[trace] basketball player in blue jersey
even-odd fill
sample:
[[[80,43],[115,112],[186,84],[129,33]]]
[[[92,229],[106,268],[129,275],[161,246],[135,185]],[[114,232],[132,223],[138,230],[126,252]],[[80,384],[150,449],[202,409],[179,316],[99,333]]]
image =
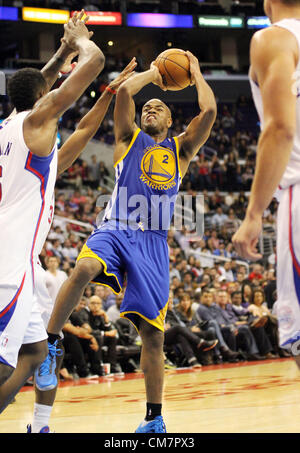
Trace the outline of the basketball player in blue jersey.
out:
[[[147,399],[146,417],[136,432],[167,432],[161,413],[164,373],[164,357],[163,353],[164,333],[164,323],[169,291],[169,258],[166,238],[180,184],[188,168],[190,162],[208,138],[216,116],[216,102],[212,91],[205,81],[201,73],[198,60],[191,53],[187,52],[190,63],[191,78],[197,89],[200,114],[193,119],[184,133],[174,138],[168,138],[168,130],[172,123],[171,113],[166,104],[158,99],[152,99],[143,106],[140,129],[135,122],[135,107],[133,96],[149,83],[153,83],[165,89],[158,68],[152,63],[150,69],[142,73],[136,74],[123,83],[118,90],[114,112],[116,146],[114,154],[114,163],[116,175],[116,184],[110,201],[107,206],[102,222],[89,238],[78,257],[77,263],[71,277],[61,286],[48,327],[49,344],[53,345],[58,340],[60,331],[64,323],[78,302],[87,284],[91,281],[108,286],[117,294],[121,291],[126,273],[127,282],[125,295],[120,311],[120,315],[130,320],[138,330],[142,340],[141,365],[144,373]]]
[[[233,243],[239,255],[247,259],[255,261],[262,258],[256,248],[262,229],[262,216],[275,195],[279,201],[277,217],[277,296],[276,313],[279,324],[280,347],[290,347],[300,368],[299,353],[300,325],[300,244],[299,238],[300,230],[300,51],[300,0],[265,0],[264,5],[265,11],[271,22],[271,26],[254,34],[251,42],[250,55],[251,64],[249,74],[253,97],[261,123],[262,130],[258,143],[256,169],[245,219],[233,238]]]

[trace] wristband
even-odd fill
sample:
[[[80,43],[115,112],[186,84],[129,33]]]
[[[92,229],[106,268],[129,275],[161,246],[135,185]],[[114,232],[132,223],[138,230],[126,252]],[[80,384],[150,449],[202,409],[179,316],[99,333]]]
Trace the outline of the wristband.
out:
[[[115,95],[116,94],[116,90],[113,89],[108,86],[104,89],[107,91]]]
[[[63,76],[61,75],[66,75],[72,72],[75,67],[76,67],[76,63],[72,63],[71,66],[71,70],[68,72],[66,72],[60,71],[58,75],[59,78]]]

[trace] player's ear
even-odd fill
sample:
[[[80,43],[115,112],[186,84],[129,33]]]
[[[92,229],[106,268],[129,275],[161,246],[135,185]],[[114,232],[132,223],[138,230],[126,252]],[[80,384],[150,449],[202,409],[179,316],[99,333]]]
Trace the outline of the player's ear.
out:
[[[167,125],[169,129],[172,125],[173,123],[173,122],[171,117],[169,117],[167,121]]]

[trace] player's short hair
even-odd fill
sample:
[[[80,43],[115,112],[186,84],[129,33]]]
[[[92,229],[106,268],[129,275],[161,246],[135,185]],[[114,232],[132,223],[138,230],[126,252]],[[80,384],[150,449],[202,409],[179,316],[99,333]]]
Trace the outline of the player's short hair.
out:
[[[38,69],[32,68],[22,68],[15,73],[8,81],[8,93],[10,100],[16,109],[18,113],[26,110],[31,110],[38,98],[40,92],[46,89],[47,85],[45,80],[42,74]]]

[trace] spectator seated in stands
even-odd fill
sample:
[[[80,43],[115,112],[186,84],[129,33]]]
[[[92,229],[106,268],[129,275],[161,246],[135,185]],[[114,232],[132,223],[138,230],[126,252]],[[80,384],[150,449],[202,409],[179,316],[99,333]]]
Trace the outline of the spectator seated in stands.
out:
[[[265,294],[262,288],[257,288],[253,290],[252,298],[252,302],[248,308],[250,313],[255,317],[264,317],[266,320],[264,327],[272,345],[272,349],[275,355],[283,357],[289,357],[290,355],[287,351],[279,347],[279,343],[278,322],[277,318],[273,315],[267,306],[265,299]]]
[[[117,343],[118,359],[124,371],[135,371],[139,369],[139,365],[141,349],[141,340],[135,327],[127,318],[120,318],[120,309],[124,296],[123,290],[121,293],[116,295],[116,300],[115,304],[111,305],[107,311],[107,315],[112,324],[114,325],[118,332],[118,339]]]
[[[107,311],[111,306],[115,305],[116,301],[116,296],[109,287],[106,287],[101,285],[97,285],[95,289],[94,294],[101,298],[102,303],[102,307],[104,311]]]
[[[204,352],[210,351],[217,345],[218,341],[215,337],[213,331],[202,332],[200,328],[195,329],[196,325],[193,327],[194,331],[186,326],[185,322],[181,320],[173,305],[173,293],[171,290],[169,293],[168,309],[166,314],[165,327],[165,348],[169,349],[171,347],[179,348],[184,362],[186,362],[188,366],[194,368],[201,367],[201,364],[209,364],[213,363],[211,357]],[[180,365],[177,357],[177,364]]]
[[[262,267],[260,264],[257,264],[253,265],[253,271],[249,274],[248,278],[253,284],[253,280],[259,283],[263,278],[262,271]]]
[[[120,366],[117,362],[117,331],[110,322],[106,313],[102,307],[102,301],[98,296],[94,295],[88,301],[88,306],[76,312],[76,321],[77,325],[83,327],[89,333],[95,337],[99,346],[99,353],[101,362],[103,362],[104,353],[103,350],[103,346],[107,346],[107,354],[105,354],[105,360],[111,364],[111,373],[121,373],[122,371]]]
[[[235,335],[236,341],[236,348],[242,351],[244,356],[248,360],[260,360],[265,357],[261,357],[258,353],[258,348],[255,339],[247,322],[243,320],[239,320],[239,318],[232,309],[232,306],[228,299],[228,295],[226,291],[221,289],[217,291],[217,296],[216,319],[223,328],[227,328]]]
[[[212,225],[216,228],[218,229],[227,221],[228,217],[226,214],[224,214],[222,207],[218,207],[215,214],[212,216],[211,221]]]
[[[241,322],[242,321],[247,322],[255,339],[260,355],[268,359],[275,358],[271,351],[272,351],[272,346],[268,336],[265,331],[264,326],[266,320],[264,316],[260,316],[254,317],[250,311],[242,306],[242,295],[241,291],[236,291],[231,294],[231,304],[228,304],[226,308],[228,311],[232,310]]]
[[[81,378],[95,376],[103,376],[103,371],[101,363],[101,349],[95,336],[91,333],[92,329],[87,323],[83,323],[78,315],[80,311],[85,309],[86,304],[85,300],[81,300],[71,315],[69,319],[65,324],[63,328],[63,335],[64,333],[63,344],[66,355],[65,360],[65,364],[69,371],[74,372]]]
[[[122,373],[122,370],[120,366],[117,362],[117,331],[111,323],[108,317],[106,312],[102,309],[102,301],[99,296],[93,295],[89,300],[88,309],[89,307],[89,324],[91,327],[93,333],[97,335],[97,339],[101,347],[101,348],[106,345],[108,349],[107,354],[107,360],[111,365],[111,373]]]
[[[217,304],[214,302],[213,295],[210,290],[204,289],[201,294],[201,302],[197,310],[196,314],[196,318],[201,322],[206,321],[208,327],[214,327],[216,335],[219,342],[219,348],[223,359],[230,362],[234,362],[238,361],[238,353],[230,348],[229,345],[234,348],[236,346],[234,334],[227,328],[222,328],[216,319]],[[225,333],[227,338],[225,339],[223,335]]]

